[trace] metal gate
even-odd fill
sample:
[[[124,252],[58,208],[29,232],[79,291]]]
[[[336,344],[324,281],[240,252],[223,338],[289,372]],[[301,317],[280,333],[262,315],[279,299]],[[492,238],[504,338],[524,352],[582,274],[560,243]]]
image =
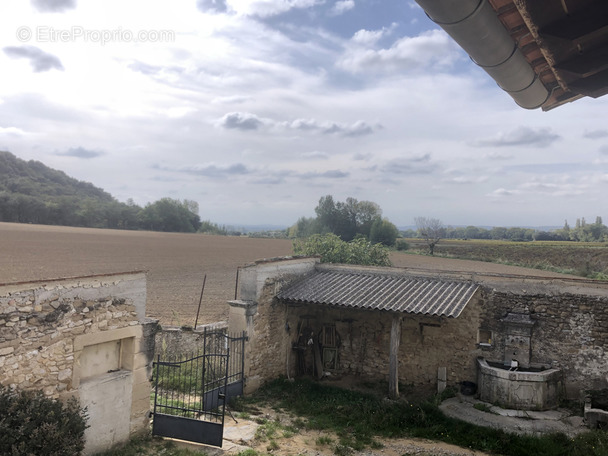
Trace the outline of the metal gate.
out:
[[[243,394],[244,344],[247,338],[244,333],[236,338],[221,331],[204,331],[203,351],[189,356],[176,356],[161,360],[160,354],[154,364],[154,388],[153,435],[173,438],[222,447],[225,408],[228,399]]]

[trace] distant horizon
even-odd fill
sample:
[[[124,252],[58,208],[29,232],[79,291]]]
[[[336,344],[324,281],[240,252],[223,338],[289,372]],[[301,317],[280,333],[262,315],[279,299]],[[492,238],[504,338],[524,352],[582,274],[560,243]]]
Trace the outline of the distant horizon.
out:
[[[241,220],[250,225],[268,223],[290,226],[301,216],[312,217],[319,198],[329,194],[341,202],[350,197],[379,204],[385,217],[398,226],[411,226],[416,216],[432,217],[454,226],[552,226],[601,215],[608,190],[608,97],[585,97],[547,112],[522,109],[413,1],[385,0],[380,9],[373,0],[316,1],[192,0],[176,3],[108,0],[102,3],[71,0],[37,1],[3,0],[0,6],[0,147],[25,160],[37,160],[80,181],[91,182],[125,203],[129,198],[141,207],[165,197],[198,201],[202,220]]]
[[[210,222],[215,223],[220,227],[233,228],[237,230],[241,228],[248,230],[258,229],[261,231],[284,230],[289,228],[295,224],[285,225],[269,223],[265,224],[245,224],[223,223]],[[465,228],[469,226],[491,230],[493,228],[516,228],[533,229],[539,231],[549,231],[563,228],[563,225],[559,226],[540,225],[538,226],[505,226],[473,225],[450,225],[446,224],[445,228]],[[402,226],[397,225],[397,227],[400,231],[411,230],[417,230],[416,225]]]

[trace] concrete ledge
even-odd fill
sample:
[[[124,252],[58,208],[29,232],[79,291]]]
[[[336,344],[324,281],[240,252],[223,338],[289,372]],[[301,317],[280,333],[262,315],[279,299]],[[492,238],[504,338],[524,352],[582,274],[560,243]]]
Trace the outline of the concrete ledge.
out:
[[[85,334],[74,338],[74,352],[78,352],[83,350],[84,346],[94,345],[121,339],[124,339],[132,337],[141,338],[142,334],[142,327],[138,325],[137,326],[133,326],[89,334]]]

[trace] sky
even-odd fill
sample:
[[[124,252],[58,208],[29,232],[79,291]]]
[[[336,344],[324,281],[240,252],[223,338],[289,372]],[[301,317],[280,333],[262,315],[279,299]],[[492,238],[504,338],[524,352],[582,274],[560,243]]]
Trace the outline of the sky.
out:
[[[1,0],[0,5],[0,148],[26,160],[38,160],[79,180],[91,182],[125,203],[130,198],[141,206],[165,197],[198,201],[201,219],[228,225],[272,224],[290,226],[303,216],[312,217],[320,197],[331,194],[339,202],[349,197],[379,203],[384,216],[398,226],[413,225],[415,216],[439,218],[445,225],[510,226],[562,226],[565,220],[608,218],[605,201],[608,190],[608,97],[581,99],[547,112],[522,109],[440,29],[428,19],[416,2],[405,0],[128,0]]]

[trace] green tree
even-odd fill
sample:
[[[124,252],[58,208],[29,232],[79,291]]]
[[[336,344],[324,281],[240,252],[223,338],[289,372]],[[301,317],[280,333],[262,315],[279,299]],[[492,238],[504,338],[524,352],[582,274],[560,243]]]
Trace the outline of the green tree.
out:
[[[323,235],[316,234],[306,239],[296,239],[293,244],[295,254],[310,256],[319,255],[323,263],[337,263],[367,265],[380,266],[391,266],[388,249],[380,244],[373,244],[363,238],[358,238],[349,242],[343,241],[336,234],[330,233]]]
[[[227,230],[225,226],[221,227],[217,224],[207,220],[202,222],[199,229],[199,232],[208,234],[221,235],[228,235]]]
[[[369,241],[373,244],[379,243],[388,246],[394,246],[399,235],[399,231],[395,225],[386,219],[376,218],[371,227],[369,237]]]
[[[324,234],[322,228],[318,219],[310,217],[300,217],[296,223],[296,224],[289,228],[287,236],[290,238],[305,238],[310,236],[314,234]]]
[[[191,212],[191,206],[186,202],[169,198],[162,198],[156,202],[147,204],[144,209],[140,212],[140,220],[144,228],[157,231],[172,232],[196,232],[199,228],[201,224],[199,215]]]
[[[338,211],[332,195],[325,195],[327,196],[321,197],[315,211],[320,228],[335,233],[338,225]]]
[[[369,238],[371,228],[375,220],[381,218],[382,212],[380,208],[376,203],[369,201],[359,201],[355,198],[349,197],[343,202],[335,202],[332,195],[327,195],[320,198],[319,202],[315,210],[317,217],[317,223],[315,229],[317,233],[331,232],[339,236],[342,240],[349,241],[356,238],[359,234]]]

